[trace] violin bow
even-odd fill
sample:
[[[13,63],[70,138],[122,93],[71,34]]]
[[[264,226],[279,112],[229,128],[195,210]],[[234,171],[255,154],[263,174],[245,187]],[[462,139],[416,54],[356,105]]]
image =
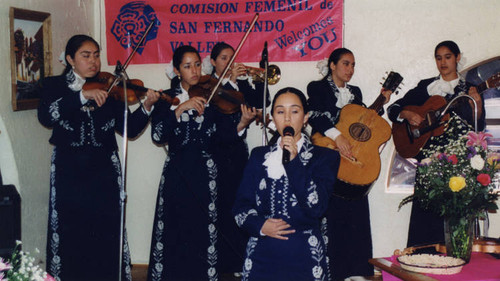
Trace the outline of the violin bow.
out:
[[[108,90],[108,94],[119,82],[119,78],[121,78],[121,73],[125,73],[126,75],[125,71],[129,64],[131,60],[137,51],[138,49],[143,43],[156,21],[157,20],[152,20],[151,22],[144,33],[139,42],[134,48],[123,65],[122,66],[118,60],[117,63],[117,70],[115,70],[115,74],[116,78],[115,79],[111,85]]]
[[[230,60],[224,69],[224,70],[218,80],[217,83],[212,90],[212,91],[207,101],[207,105],[210,102],[220,85],[223,79],[227,73],[230,67],[233,63],[236,57],[243,45],[254,26],[259,17],[259,13],[256,13],[248,29],[241,40],[237,48],[232,56]]]

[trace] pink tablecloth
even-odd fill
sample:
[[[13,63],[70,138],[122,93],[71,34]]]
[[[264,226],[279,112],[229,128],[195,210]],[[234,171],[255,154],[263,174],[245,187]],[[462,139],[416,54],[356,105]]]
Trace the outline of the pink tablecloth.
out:
[[[451,275],[444,275],[424,274],[435,279],[443,281],[454,280],[454,281],[458,280],[465,281],[469,280],[480,281],[500,281],[500,259],[495,258],[490,255],[482,253],[472,253],[471,259],[469,263],[463,267],[461,272],[457,274]],[[402,280],[384,271],[383,272],[383,281],[388,281]],[[385,258],[395,264],[399,264],[395,256],[391,256],[393,257]]]

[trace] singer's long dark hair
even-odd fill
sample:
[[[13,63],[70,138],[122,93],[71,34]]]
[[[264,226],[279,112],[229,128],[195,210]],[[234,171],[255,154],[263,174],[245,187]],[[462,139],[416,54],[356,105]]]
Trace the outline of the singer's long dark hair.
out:
[[[290,93],[295,95],[300,99],[305,115],[308,111],[308,109],[307,100],[303,92],[296,88],[292,87],[286,87],[281,89],[275,94],[275,95],[273,99],[271,110],[271,115],[273,115],[275,103],[278,97],[283,94],[288,93]]]

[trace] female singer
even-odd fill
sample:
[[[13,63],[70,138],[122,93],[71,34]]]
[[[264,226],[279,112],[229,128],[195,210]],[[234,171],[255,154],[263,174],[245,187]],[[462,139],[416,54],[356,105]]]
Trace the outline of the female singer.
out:
[[[219,143],[214,154],[217,160],[221,180],[219,187],[219,207],[221,219],[224,223],[220,225],[225,238],[220,248],[220,258],[226,261],[225,268],[221,268],[221,272],[229,273],[241,271],[244,255],[245,246],[248,236],[235,223],[231,212],[235,199],[237,188],[239,186],[249,155],[246,141],[247,129],[250,123],[256,118],[257,110],[261,110],[263,103],[263,91],[264,87],[263,83],[253,83],[247,74],[246,67],[242,64],[238,63],[234,63],[229,74],[222,82],[222,87],[229,90],[234,90],[242,92],[246,103],[241,106],[241,110],[231,115],[231,119],[237,125],[237,129],[239,136],[236,140],[230,143]],[[213,48],[210,57],[210,66],[203,65],[209,72],[212,68],[211,74],[214,78],[219,79],[224,71],[228,63],[231,59],[234,53],[233,47],[228,44],[223,42],[218,42]],[[266,100],[266,107],[270,103],[269,99]]]
[[[241,183],[233,211],[237,224],[249,233],[251,237],[248,242],[242,280],[326,280],[328,275],[325,247],[320,229],[320,219],[327,207],[330,194],[336,179],[340,155],[335,151],[312,145],[310,139],[301,131],[308,119],[306,99],[302,92],[294,88],[284,88],[275,94],[271,112],[278,132],[282,137],[273,145],[255,148],[252,152]]]
[[[81,90],[84,83],[99,73],[101,65],[99,44],[87,35],[74,35],[67,43],[65,51],[66,68],[61,76],[45,78],[41,84],[41,99],[38,111],[38,118],[41,124],[52,129],[52,135],[49,141],[54,145],[51,168],[47,252],[47,272],[57,280],[118,280],[119,270],[120,236],[120,214],[121,167],[117,149],[115,131],[123,133],[124,122],[123,117],[124,103],[108,96],[107,92],[101,89]],[[159,94],[150,90],[143,105],[128,116],[128,136],[132,138],[140,134],[147,124],[149,117],[146,111],[150,111],[153,103],[158,99]],[[125,238],[122,273],[123,280],[131,280],[130,271],[130,258],[127,242]]]
[[[148,280],[218,280],[223,261],[219,257],[220,244],[225,242],[223,234],[220,229],[221,220],[219,206],[219,169],[213,156],[214,147],[219,142],[229,143],[238,137],[235,124],[231,122],[230,116],[220,113],[213,104],[206,105],[207,100],[201,96],[190,96],[190,89],[199,82],[201,75],[201,61],[197,50],[190,46],[180,46],[173,54],[173,68],[180,82],[171,81],[176,86],[168,91],[171,96],[177,97],[180,101],[180,105],[170,105],[161,100],[156,103],[152,115],[152,139],[156,144],[163,145],[168,143],[168,153],[160,182],[154,221],[148,276]]]
[[[324,221],[328,242],[327,246],[329,261],[329,268],[334,280],[342,280],[351,276],[373,276],[373,266],[367,262],[372,256],[372,244],[369,211],[368,197],[365,196],[358,200],[348,200],[338,196],[332,196]],[[335,141],[341,154],[348,157],[352,157],[351,146],[347,138],[333,126],[338,122],[341,109],[348,104],[364,105],[361,91],[358,87],[348,84],[354,73],[355,61],[353,53],[349,50],[344,48],[338,48],[331,53],[328,60],[328,73],[322,80],[310,82],[307,88],[310,110],[310,117],[309,121],[312,127],[312,132],[319,132]],[[333,191],[354,187],[349,187],[347,183],[341,181],[337,181]],[[383,91],[387,104],[391,92]]]
[[[464,77],[461,77],[457,71],[457,66],[461,58],[460,50],[457,44],[452,41],[444,41],[435,46],[434,56],[439,75],[432,78],[421,80],[416,87],[406,93],[405,96],[394,103],[388,109],[388,116],[394,122],[399,122],[406,121],[413,125],[418,126],[424,119],[417,113],[404,109],[405,106],[411,105],[422,106],[431,96],[438,95],[443,97],[449,102],[462,93],[467,93],[477,102],[478,110],[477,114],[478,118],[478,130],[484,130],[485,126],[485,114],[483,98],[478,93],[475,87],[465,81]],[[435,243],[444,241],[444,226],[442,218],[429,211],[423,209],[417,200],[413,200],[407,245],[411,246]],[[469,125],[474,125],[474,107],[473,102],[468,99],[458,99],[451,107],[452,114],[459,117]],[[443,137],[432,137],[423,148],[428,149],[432,146],[444,146],[453,140]],[[467,126],[462,126],[462,130],[457,130],[450,125],[447,131],[453,132],[455,140],[472,128]],[[421,152],[415,158],[419,161],[428,156]],[[443,136],[450,136],[446,132]],[[418,184],[414,188],[419,188]],[[420,175],[417,172],[416,177]]]

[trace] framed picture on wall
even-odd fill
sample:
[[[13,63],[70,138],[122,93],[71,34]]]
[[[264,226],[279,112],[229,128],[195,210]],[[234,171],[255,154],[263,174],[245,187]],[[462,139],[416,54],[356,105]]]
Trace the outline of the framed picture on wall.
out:
[[[12,106],[14,111],[32,109],[37,108],[39,100],[38,94],[36,90],[36,85],[40,79],[51,75],[51,18],[49,13],[28,10],[10,7],[10,30],[11,52],[11,64]]]

